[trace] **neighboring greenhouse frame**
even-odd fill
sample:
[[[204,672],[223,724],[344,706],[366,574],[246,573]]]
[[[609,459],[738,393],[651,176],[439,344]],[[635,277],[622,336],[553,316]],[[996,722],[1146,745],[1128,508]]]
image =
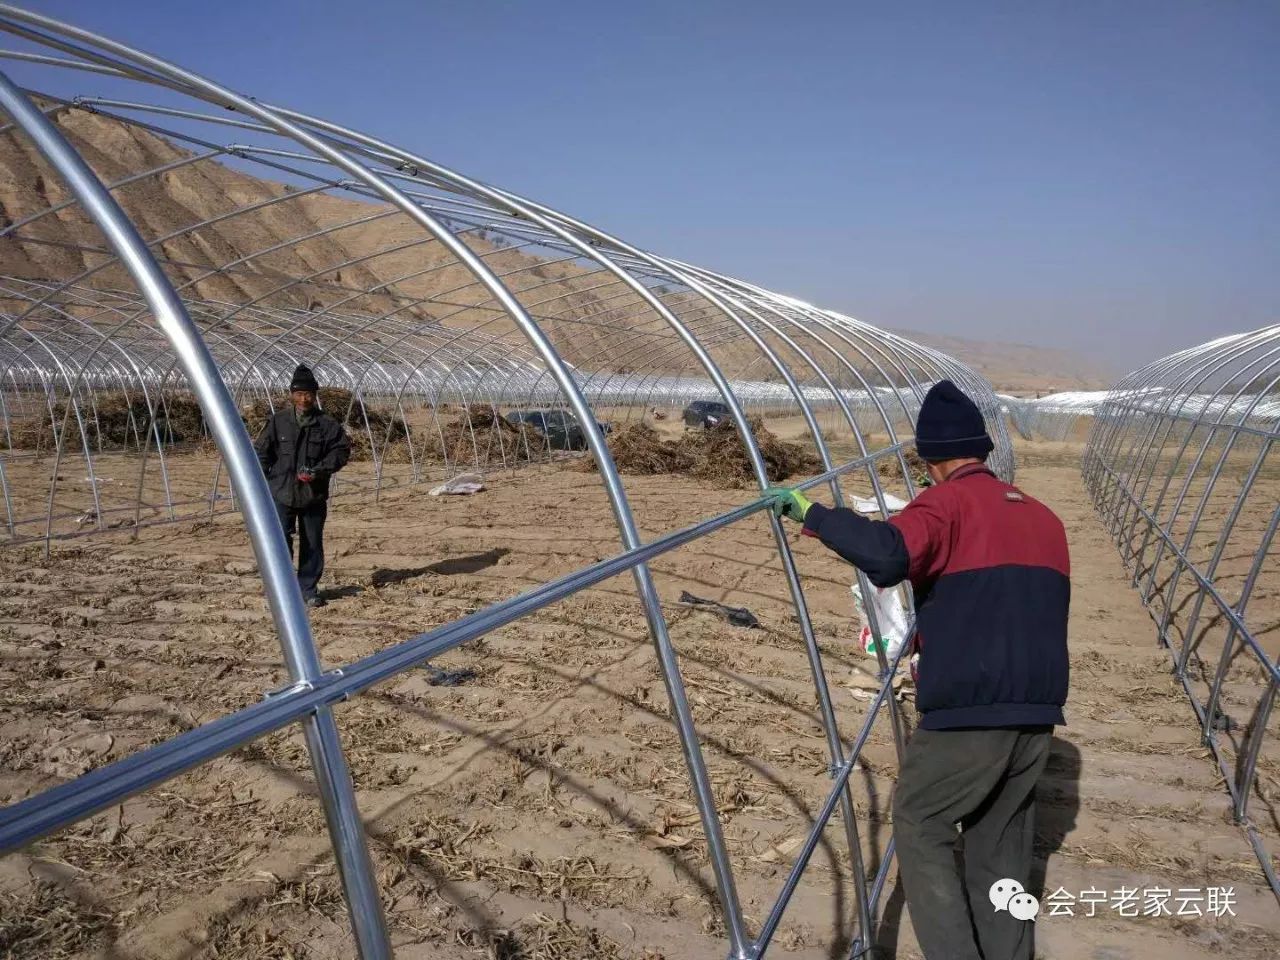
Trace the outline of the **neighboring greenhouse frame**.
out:
[[[1259,785],[1259,760],[1265,748],[1277,750],[1274,707],[1280,675],[1277,665],[1277,598],[1280,594],[1280,564],[1276,563],[1275,539],[1280,520],[1280,460],[1272,451],[1280,435],[1280,324],[1215,340],[1151,363],[1117,383],[1098,410],[1082,464],[1088,489],[1157,625],[1159,642],[1170,648],[1175,672],[1194,707],[1205,744],[1212,750],[1231,795],[1235,819],[1244,826],[1274,893],[1280,897],[1275,854],[1269,853],[1249,811],[1251,801],[1269,804],[1267,820],[1277,817],[1276,800]],[[1227,710],[1249,714],[1245,723],[1231,717]]]
[[[701,395],[727,404],[761,491],[769,478],[746,415],[749,407],[783,407],[803,417],[824,470],[805,487],[826,486],[842,504],[841,475],[863,474],[887,514],[877,465],[894,461],[912,494],[903,436],[929,383],[948,376],[977,397],[997,440],[992,466],[1011,479],[1011,450],[991,387],[955,360],[863,323],[690,265],[655,256],[555,211],[472,180],[371,137],[239,95],[167,62],[38,14],[0,4],[0,27],[29,46],[1,54],[35,71],[80,71],[165,98],[165,103],[33,95],[0,73],[0,105],[12,120],[5,133],[30,143],[66,195],[48,207],[14,216],[0,236],[21,248],[66,249],[67,241],[44,233],[61,213],[74,212],[76,229],[103,240],[73,243],[84,268],[56,278],[12,277],[0,283],[6,450],[0,463],[10,474],[16,461],[11,429],[29,410],[48,411],[55,457],[82,456],[94,502],[88,525],[105,525],[94,468],[104,454],[95,408],[109,391],[142,398],[121,443],[140,464],[133,523],[139,525],[150,451],[165,489],[159,520],[175,516],[183,501],[169,492],[165,461],[178,450],[170,411],[179,392],[193,394],[218,455],[207,508],[214,509],[222,475],[243,513],[292,682],[260,702],[0,811],[0,851],[10,852],[290,723],[303,725],[360,953],[365,960],[392,955],[356,803],[332,710],[342,700],[476,637],[619,573],[631,570],[657,653],[703,826],[732,958],[762,956],[830,818],[839,807],[850,855],[859,924],[855,953],[869,946],[877,904],[892,861],[892,845],[868,878],[847,780],[883,710],[900,752],[905,737],[889,680],[899,665],[880,656],[881,685],[848,752],[844,748],[801,584],[779,519],[769,519],[814,680],[834,784],[760,931],[749,936],[678,662],[647,563],[655,557],[768,508],[764,498],[645,543],[637,531],[622,480],[599,430],[584,431],[618,525],[620,554],[328,672],[319,661],[278,522],[241,418],[243,402],[271,397],[297,360],[313,361],[325,380],[349,390],[352,409],[427,410],[435,419],[445,403],[500,410],[556,403],[585,425],[595,422],[594,404],[637,412]],[[231,162],[287,177],[290,188],[160,234],[125,211],[130,188],[189,165]],[[216,224],[331,192],[360,198],[351,220],[272,240],[254,254],[192,263],[186,241],[200,234],[216,249]],[[190,152],[104,180],[58,122],[90,109],[137,130],[183,143]],[[339,258],[317,266],[287,259],[316,240],[380,218],[403,230],[393,248],[330,248]],[[387,259],[449,280],[424,297],[411,273],[390,279],[359,271]],[[848,463],[835,462],[818,419],[822,412],[852,434],[860,454]],[[61,533],[56,466],[47,495],[44,540]],[[385,481],[383,439],[369,428],[375,485]],[[14,477],[2,474],[11,537],[24,515],[13,504]],[[566,324],[602,334],[585,347],[563,336]],[[241,290],[236,298],[211,297],[209,287]]]
[[[1053,441],[1069,440],[1083,417],[1092,417],[1108,395],[1107,391],[1066,391],[1032,399],[998,395],[1013,426],[1024,439],[1041,439]]]

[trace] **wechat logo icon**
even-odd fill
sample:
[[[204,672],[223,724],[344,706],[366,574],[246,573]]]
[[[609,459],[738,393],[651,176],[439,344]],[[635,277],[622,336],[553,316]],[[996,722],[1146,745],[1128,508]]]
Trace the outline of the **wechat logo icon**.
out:
[[[1023,885],[1015,880],[1007,878],[994,882],[989,891],[989,898],[996,912],[1007,910],[1011,916],[1021,921],[1034,920],[1038,914],[1040,905],[1036,897],[1025,892]]]

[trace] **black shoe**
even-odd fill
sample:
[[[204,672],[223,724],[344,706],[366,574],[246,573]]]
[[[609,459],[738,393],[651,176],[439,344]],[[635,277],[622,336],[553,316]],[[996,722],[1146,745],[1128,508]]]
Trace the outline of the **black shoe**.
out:
[[[317,595],[305,598],[305,602],[308,607],[317,608],[325,606],[328,601]]]

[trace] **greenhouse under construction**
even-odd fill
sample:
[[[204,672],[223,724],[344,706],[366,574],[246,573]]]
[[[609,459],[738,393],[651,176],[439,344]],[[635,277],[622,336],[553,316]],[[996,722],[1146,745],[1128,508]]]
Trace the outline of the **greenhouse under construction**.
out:
[[[1280,436],[1280,326],[1223,339],[1146,366],[1109,390],[1026,399],[1003,395],[969,365],[896,332],[645,249],[563,213],[358,130],[249,96],[162,58],[41,14],[0,3],[0,113],[0,482],[6,623],[0,637],[0,956],[81,958],[570,957],[857,957],[906,939],[888,800],[914,726],[908,646],[858,645],[848,620],[886,637],[885,610],[914,608],[908,585],[882,593],[844,561],[795,544],[763,491],[782,480],[870,516],[889,517],[927,483],[913,444],[915,417],[930,386],[949,379],[976,400],[995,444],[987,465],[1008,483],[1029,464],[1064,499],[1073,538],[1098,510],[1137,586],[1090,559],[1077,579],[1072,634],[1076,727],[1054,738],[1037,870],[1044,892],[1108,869],[1115,881],[1231,882],[1243,934],[1173,928],[1158,937],[1260,957],[1280,942],[1276,920],[1278,607],[1276,441]],[[301,364],[315,372],[320,406],[346,428],[352,460],[333,480],[326,610],[308,610],[252,440],[289,400],[290,377]],[[1089,935],[1042,933],[1067,960],[1144,933],[1101,925]],[[1138,619],[1138,598],[1153,612],[1175,675]],[[1161,772],[1174,749],[1206,770]],[[1152,827],[1121,844],[1109,824]],[[472,496],[435,495],[461,480]]]

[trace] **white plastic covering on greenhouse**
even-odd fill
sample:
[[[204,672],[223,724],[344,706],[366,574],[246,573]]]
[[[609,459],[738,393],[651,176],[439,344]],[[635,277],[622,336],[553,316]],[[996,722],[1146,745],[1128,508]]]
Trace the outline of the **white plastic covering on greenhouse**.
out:
[[[1035,398],[1025,398],[997,395],[1005,412],[1020,435],[1028,439],[1066,440],[1083,419],[1094,417],[1105,404],[1115,403],[1114,391],[1064,391]],[[1224,412],[1228,414],[1247,411],[1250,418],[1259,422],[1280,419],[1280,398],[1273,396],[1243,396],[1224,398],[1206,392],[1182,398],[1177,414],[1166,413],[1166,391],[1161,388],[1142,388],[1130,389],[1124,397],[1136,412],[1194,418]]]
[[[1108,395],[1106,391],[1065,391],[1036,398],[1022,398],[998,395],[1006,414],[1019,434],[1025,439],[1043,439],[1057,441],[1069,439],[1083,417],[1092,417]]]
[[[992,467],[1011,479],[1013,460],[998,401],[987,383],[954,359],[866,323],[638,248],[583,222],[363,133],[249,97],[158,57],[33,12],[0,3],[0,29],[13,38],[0,79],[0,107],[8,118],[0,145],[9,174],[0,237],[0,482],[9,544],[132,529],[226,508],[241,511],[292,682],[266,699],[0,810],[0,852],[11,852],[274,730],[302,724],[360,954],[365,960],[392,956],[350,776],[333,716],[334,705],[439,654],[619,573],[631,572],[664,679],[705,836],[730,957],[759,957],[767,948],[828,821],[838,812],[848,846],[859,943],[869,944],[893,852],[864,865],[848,780],[875,724],[889,723],[899,752],[904,734],[890,682],[899,664],[880,655],[880,686],[855,737],[842,739],[787,537],[775,517],[770,521],[826,732],[832,787],[766,918],[749,934],[678,664],[647,563],[659,555],[763,511],[769,478],[747,414],[778,409],[802,418],[823,471],[803,486],[823,486],[842,504],[841,476],[858,474],[888,514],[877,467],[895,462],[913,495],[905,454],[917,406],[931,382],[950,377],[977,399],[997,440]],[[467,467],[504,468],[564,456],[592,456],[618,525],[618,554],[332,670],[321,665],[279,525],[247,433],[279,403],[294,365],[305,362],[318,372],[325,407],[345,422],[360,456],[341,476],[341,496],[450,475]],[[739,507],[689,528],[642,540],[602,430],[582,429],[584,452],[555,451],[505,429],[514,413],[554,407],[580,423],[626,423],[695,398],[723,402],[749,458],[758,492]],[[855,439],[856,459],[837,462],[825,438],[835,428]]]
[[[1174,670],[1192,705],[1206,745],[1213,751],[1232,799],[1235,817],[1246,829],[1273,891],[1280,897],[1280,851],[1269,850],[1257,823],[1273,828],[1280,822],[1280,801],[1274,789],[1280,742],[1275,702],[1280,682],[1280,571],[1276,536],[1280,523],[1280,459],[1274,451],[1280,436],[1280,329],[1279,325],[1226,337],[1165,357],[1123,378],[1097,408],[1084,459],[1086,485],[1157,625],[1158,641],[1170,651]]]

